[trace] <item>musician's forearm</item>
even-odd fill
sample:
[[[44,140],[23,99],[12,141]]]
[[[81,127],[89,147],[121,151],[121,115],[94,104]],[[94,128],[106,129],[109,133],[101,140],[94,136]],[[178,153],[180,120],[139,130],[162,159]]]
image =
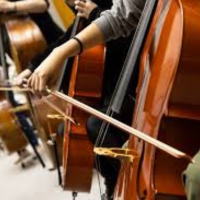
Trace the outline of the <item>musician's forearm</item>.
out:
[[[41,13],[47,10],[47,5],[45,1],[35,0],[37,1],[30,0],[26,0],[28,1],[22,1],[12,2],[13,6],[12,4],[14,10],[13,11],[19,12],[36,13]]]
[[[103,35],[101,31],[96,24],[91,24],[76,36],[82,43],[83,45],[83,50],[96,46],[96,45],[104,43],[105,40]],[[77,55],[80,51],[80,47],[77,41],[73,39],[72,39],[67,42],[54,50],[60,52],[61,57],[64,58],[71,57]]]

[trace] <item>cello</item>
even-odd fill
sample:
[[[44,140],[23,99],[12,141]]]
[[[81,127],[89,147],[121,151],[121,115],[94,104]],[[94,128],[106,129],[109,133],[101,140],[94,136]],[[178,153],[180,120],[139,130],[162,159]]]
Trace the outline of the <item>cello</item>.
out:
[[[67,109],[67,114],[76,120],[80,125],[78,126],[72,124],[68,121],[65,125],[64,141],[63,146],[63,188],[75,192],[89,192],[91,187],[92,173],[94,162],[94,156],[92,150],[92,145],[88,139],[85,125],[89,115],[82,111],[68,104]],[[87,104],[91,105],[94,107],[98,107],[100,103],[101,99],[105,55],[105,48],[102,44],[85,52],[80,55],[75,57],[73,63],[71,73],[70,81],[68,91],[68,96],[81,100]],[[79,22],[80,18],[78,16],[75,21],[75,26],[74,30],[80,30],[82,23]],[[76,34],[76,31],[72,31],[72,36]],[[85,150],[80,152],[80,148]],[[74,192],[73,194],[75,197],[76,195]]]
[[[3,144],[5,148],[9,154],[16,152],[19,152],[26,147],[27,143],[27,141],[22,130],[21,129],[20,124],[17,119],[17,117],[12,113],[8,110],[12,108],[12,106],[8,100],[8,96],[9,97],[7,93],[3,94],[1,92],[0,113],[0,119],[1,123],[0,130],[0,136]],[[3,46],[2,25],[0,25],[0,37],[1,63],[3,68],[2,73],[3,71],[3,74],[1,82],[5,82],[3,81],[8,79],[8,74],[6,68],[6,64],[4,48]]]
[[[6,16],[2,16],[2,22],[4,25],[6,31],[7,31],[5,35],[8,35],[8,45],[12,58],[13,58],[16,65],[17,71],[18,72],[27,65],[28,61],[37,53],[42,52],[46,44],[44,38],[39,29],[31,19],[25,16],[5,15]],[[22,119],[21,114],[19,114],[18,107],[14,108],[16,109],[9,109],[6,111],[9,112],[9,110],[13,110],[13,113],[10,113],[10,115],[14,115],[15,110],[18,112],[16,115],[20,115],[18,118],[22,128],[24,132],[28,131],[30,125],[28,125],[26,121]],[[35,152],[43,167],[45,166],[43,161],[36,149],[32,143],[28,136],[27,138],[32,146]],[[9,99],[13,105],[13,106],[17,106],[17,104],[13,96],[12,92],[9,92]],[[5,70],[6,77],[7,79],[9,78],[8,73],[6,68]],[[1,121],[2,125],[7,124],[3,119],[3,117]],[[29,46],[32,46],[33,51],[28,50],[26,49],[31,47]],[[30,113],[26,113],[31,116],[34,120],[34,118],[31,112]]]
[[[10,17],[4,22],[6,27],[9,39],[9,44],[12,57],[13,60],[16,66],[17,72],[19,73],[24,70],[25,70],[28,65],[28,63],[35,55],[40,53],[43,52],[47,45],[43,35],[42,34],[39,28],[29,17],[25,16],[15,16],[11,17]]]
[[[140,72],[137,92],[136,107],[134,111],[133,127],[144,132],[154,138],[158,138],[164,142],[188,152],[192,155],[196,152],[200,145],[197,138],[199,130],[199,114],[198,116],[199,95],[192,88],[197,88],[199,84],[197,77],[199,73],[198,70],[199,61],[198,54],[199,54],[198,45],[200,41],[197,36],[199,32],[199,25],[198,23],[200,6],[198,1],[192,1],[178,0],[176,1],[158,1],[151,25],[148,34],[140,59]],[[131,137],[128,144],[128,150],[136,149],[140,157],[136,159],[136,163],[132,163],[123,161],[115,193],[114,199],[132,200],[141,199],[146,199],[150,200],[157,199],[185,199],[185,195],[181,179],[181,173],[186,166],[187,162],[174,159],[162,153],[150,145],[136,138]],[[191,134],[190,126],[193,126]],[[190,134],[187,133],[190,129]]]
[[[17,69],[18,73],[26,68],[30,60],[34,58],[34,56],[38,54],[43,52],[46,47],[46,41],[39,28],[29,17],[25,16],[18,16],[16,17],[12,17],[6,22],[6,26],[10,43],[11,54]],[[47,143],[50,138],[50,132],[49,134],[47,115],[55,111],[41,100],[32,98],[34,97],[29,94],[31,93],[26,93],[27,101],[30,115],[32,119],[33,123],[36,128],[45,148],[47,154],[50,161],[50,167],[56,167],[56,162],[53,148],[47,144]],[[59,152],[59,161],[61,161],[62,155],[61,157],[62,147],[62,139],[59,137],[57,137],[58,148]],[[55,130],[59,123],[55,123],[54,128]],[[39,112],[42,108],[43,112]],[[56,100],[51,100],[54,101]]]

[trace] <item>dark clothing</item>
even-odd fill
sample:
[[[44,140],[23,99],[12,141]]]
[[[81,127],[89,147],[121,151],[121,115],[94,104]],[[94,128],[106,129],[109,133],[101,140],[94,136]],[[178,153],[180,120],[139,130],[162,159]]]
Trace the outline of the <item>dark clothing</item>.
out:
[[[50,44],[58,39],[63,33],[63,32],[55,23],[47,11],[46,11],[42,13],[30,13],[29,15],[34,22],[38,25],[46,40],[48,44]],[[20,0],[11,0],[13,2],[18,1]],[[49,5],[48,1],[46,0],[47,4],[48,5]]]
[[[30,16],[33,20],[39,27],[43,34],[48,44],[52,44],[51,43],[56,41],[63,33],[63,31],[58,27],[50,16],[48,12],[43,12],[45,13],[35,14],[30,14]]]
[[[37,147],[39,145],[37,136],[36,135],[34,132],[34,130],[33,126],[29,124],[26,114],[22,112],[16,112],[16,115],[20,123],[21,127],[29,142],[33,147]],[[10,91],[7,93],[9,101],[12,105],[14,107],[20,106],[21,105],[17,103],[14,97],[13,92]]]
[[[64,33],[60,38],[59,36],[59,39],[49,45],[41,54],[37,54],[29,63],[29,64],[28,68],[33,72],[49,55],[53,50],[55,48],[61,45],[66,42],[69,38],[71,34],[71,31],[73,27],[71,26],[68,30],[68,31]]]
[[[90,13],[89,20],[90,23],[100,16],[101,12],[105,10],[110,9],[112,5],[112,0],[94,0],[92,1],[98,5],[98,7],[97,7]]]
[[[89,138],[95,146],[98,146],[112,148],[121,148],[128,138],[128,135],[124,133],[120,130],[112,126],[110,127],[109,128],[106,134],[104,139],[101,139],[105,136],[100,137],[100,143],[98,143],[99,139],[99,132],[101,128],[102,124],[102,120],[99,119],[95,117],[91,116],[88,120],[86,126],[87,131]],[[106,191],[107,195],[110,197],[112,196],[114,191],[118,176],[120,168],[120,161],[116,159],[108,157],[96,155],[95,160],[96,158],[95,166],[96,168],[105,179]],[[106,112],[107,107],[106,107],[102,109],[101,108],[101,112]]]
[[[122,38],[122,37],[116,40],[111,41],[106,44],[107,47],[106,52],[105,68],[104,77],[103,94],[105,101],[108,101],[110,98],[114,90],[121,71],[127,54],[132,38],[132,36],[130,36],[126,38]],[[108,103],[104,102],[104,106],[106,106],[106,104]]]
[[[26,136],[28,140],[31,144],[33,147],[37,147],[39,145],[37,136],[36,135],[34,132],[34,129],[33,128],[29,123],[26,116],[23,112],[19,112],[21,113],[16,113],[16,117],[17,116],[22,128],[22,129]]]

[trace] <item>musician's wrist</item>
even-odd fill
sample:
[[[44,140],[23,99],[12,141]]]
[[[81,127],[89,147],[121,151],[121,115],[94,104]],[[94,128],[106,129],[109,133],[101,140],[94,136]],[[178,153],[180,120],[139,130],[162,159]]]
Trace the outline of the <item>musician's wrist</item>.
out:
[[[67,57],[66,53],[64,53],[61,47],[58,47],[54,48],[54,49],[51,54],[51,58],[52,57],[56,60],[54,61],[58,60],[58,62],[63,63]]]
[[[84,47],[82,42],[80,41],[82,46],[80,49],[80,44],[75,40],[73,39],[69,39],[71,40],[67,40],[69,41],[59,47],[60,51],[65,58],[67,58],[77,55],[81,52],[82,52]]]

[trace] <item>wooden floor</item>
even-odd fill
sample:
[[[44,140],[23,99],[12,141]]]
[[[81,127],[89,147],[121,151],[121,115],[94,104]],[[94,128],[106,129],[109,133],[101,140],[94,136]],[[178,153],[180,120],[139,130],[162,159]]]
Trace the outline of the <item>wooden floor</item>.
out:
[[[61,187],[57,183],[57,175],[56,171],[50,171],[47,169],[43,169],[37,160],[29,162],[29,164],[26,169],[22,169],[20,164],[14,166],[14,163],[17,159],[17,155],[12,155],[10,156],[0,153],[0,199],[3,200],[71,200],[72,198],[71,192],[63,191]],[[96,172],[94,170],[92,189],[90,194],[82,193],[78,194],[77,200],[100,200],[100,194],[99,189]]]

